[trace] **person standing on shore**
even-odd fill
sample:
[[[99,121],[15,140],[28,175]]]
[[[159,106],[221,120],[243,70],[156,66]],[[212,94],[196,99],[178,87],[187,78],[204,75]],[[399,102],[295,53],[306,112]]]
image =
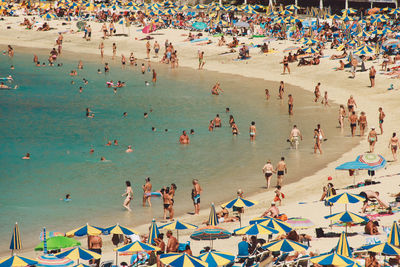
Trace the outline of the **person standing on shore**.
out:
[[[353,111],[351,115],[349,116],[349,120],[350,124],[351,132],[352,137],[354,137],[355,133],[358,120],[358,118],[354,111]]]
[[[283,186],[283,182],[284,174],[287,173],[287,167],[285,161],[284,162],[285,158],[283,157],[281,157],[281,159],[278,163],[276,168],[277,176],[277,186]]]
[[[286,69],[288,70],[288,74],[290,74],[289,61],[287,56],[284,56],[282,63],[283,63],[283,74],[285,74]]]
[[[314,129],[314,137],[315,141],[314,150],[314,154],[316,154],[317,150],[318,149],[321,155],[322,153],[321,144],[322,140],[318,131],[318,129]]]
[[[113,55],[112,58],[114,61],[116,54],[117,48],[116,43],[113,43],[112,46]]]
[[[151,197],[152,185],[150,181],[150,177],[148,177],[145,179],[145,183],[142,187],[143,191],[143,206],[144,208],[146,204],[146,200],[148,203],[150,208],[152,206],[151,203]]]
[[[350,114],[353,110],[354,112],[354,107],[357,107],[357,105],[352,95],[351,95],[347,102],[348,110],[348,111]]]
[[[364,132],[367,126],[367,119],[366,115],[364,111],[362,111],[360,116],[358,120],[358,123],[360,127],[360,136],[364,136]]]
[[[100,55],[101,53],[101,58],[104,58],[104,44],[102,41],[99,45]]]
[[[371,88],[375,86],[375,79],[376,71],[373,65],[370,69],[369,74],[370,81],[371,85],[370,86]]]
[[[197,179],[193,179],[192,183],[193,185],[192,193],[192,197],[194,205],[194,215],[198,215],[200,210],[200,196],[202,192],[202,189]]]
[[[198,69],[201,70],[203,69],[205,63],[204,58],[204,51],[202,51],[200,52],[199,50],[198,54],[199,64]]]
[[[266,164],[264,166],[262,170],[266,180],[267,185],[267,189],[271,188],[270,187],[270,181],[273,174],[274,173],[276,173],[274,169],[272,163],[271,165],[271,160],[268,160]]]
[[[290,141],[292,148],[294,145],[295,149],[298,149],[299,141],[299,137],[302,141],[303,140],[302,135],[300,131],[297,127],[298,126],[294,125],[289,137],[289,141]]]
[[[290,93],[288,96],[288,111],[289,115],[293,115],[293,108],[294,100],[292,95]]]
[[[340,105],[339,112],[339,123],[341,130],[343,130],[344,124],[344,119],[346,115],[346,111],[345,110],[344,105]]]
[[[155,57],[158,58],[158,53],[160,49],[160,46],[158,42],[156,40],[153,47],[155,53]]]
[[[252,121],[249,129],[250,139],[250,141],[254,141],[256,137],[256,128],[255,123],[256,122]]]
[[[393,156],[393,160],[396,161],[397,161],[397,154],[396,156],[397,150],[398,148],[400,144],[399,145],[399,141],[398,136],[397,138],[395,131],[392,135],[392,136],[389,142],[389,147],[391,150]]]
[[[133,197],[133,190],[132,190],[130,181],[126,181],[126,192],[121,196],[126,196],[126,200],[125,198],[123,205],[128,211],[132,211],[131,210],[129,206],[129,205]]]
[[[375,127],[371,127],[371,130],[368,135],[368,140],[370,147],[370,153],[374,152],[374,147],[377,141],[378,141],[377,134],[375,130]]]
[[[381,133],[382,136],[383,133],[383,124],[385,116],[385,112],[384,114],[382,107],[379,107],[378,112],[379,110],[379,125]]]
[[[320,82],[316,85],[318,86],[315,86],[314,94],[315,96],[314,102],[315,102],[317,103],[319,99],[320,95],[320,87],[321,83]]]
[[[102,238],[99,236],[89,236],[88,239],[89,244],[88,245],[89,250],[99,254],[101,255],[102,253]],[[100,262],[100,258],[98,259],[92,259],[91,262],[95,264],[96,267],[99,267]]]

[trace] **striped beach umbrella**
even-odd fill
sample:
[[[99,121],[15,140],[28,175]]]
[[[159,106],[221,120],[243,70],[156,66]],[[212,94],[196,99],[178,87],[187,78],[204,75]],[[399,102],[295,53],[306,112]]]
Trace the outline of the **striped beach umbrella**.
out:
[[[230,238],[232,234],[228,231],[220,227],[214,226],[207,226],[202,228],[201,228],[194,231],[190,238],[196,240],[200,241],[201,240],[209,240],[211,244],[211,249],[213,246],[213,240],[220,239],[225,239]]]
[[[290,252],[297,251],[299,252],[304,251],[308,249],[308,247],[304,245],[294,241],[286,239],[281,239],[283,240],[274,241],[267,244],[261,247],[261,248],[265,250],[268,249],[269,251],[273,251]]]
[[[345,9],[341,10],[342,14],[346,14],[349,15],[354,14],[358,11],[357,10],[353,8],[348,8],[350,9]]]
[[[353,256],[352,255],[351,249],[348,242],[347,238],[347,234],[344,232],[342,232],[335,250],[336,253],[342,256],[349,257]]]
[[[66,251],[55,254],[56,257],[59,258],[67,258],[75,261],[76,260],[78,264],[80,259],[84,260],[99,259],[101,258],[101,255],[95,252],[78,247],[74,248],[73,248]]]
[[[247,226],[233,230],[236,235],[252,235],[267,234],[267,235],[276,234],[280,232],[272,228],[265,226],[261,224],[255,223],[256,224],[251,224]]]
[[[87,224],[81,227],[70,231],[66,233],[66,236],[70,237],[75,236],[95,235],[100,235],[103,231],[103,229],[99,227],[92,226],[87,223]]]
[[[230,201],[220,206],[227,208],[237,207],[238,208],[250,207],[255,205],[258,203],[255,201],[248,200],[240,197],[237,197],[237,198]]]
[[[216,251],[210,251],[212,252],[207,252],[200,255],[198,258],[208,264],[208,267],[211,267],[224,266],[234,261],[235,257],[235,256],[229,253],[220,252]]]
[[[0,260],[0,267],[13,267],[11,266],[19,267],[31,265],[34,265],[38,263],[36,260],[28,258],[15,255],[16,256],[12,256],[5,259]]]
[[[354,223],[368,222],[370,220],[366,217],[364,217],[351,212],[345,211],[346,212],[337,213],[323,217],[326,219],[329,219],[333,221],[338,221],[342,222],[347,223],[353,222]],[[347,233],[347,225],[346,223],[346,228],[345,232]]]
[[[35,266],[42,267],[66,267],[71,266],[75,263],[73,261],[67,258],[61,259],[58,258],[53,255],[50,255],[46,254],[48,255],[43,255],[38,257],[38,264]]]
[[[198,228],[196,227],[198,226],[189,223],[181,222],[178,220],[167,224],[160,227],[160,229],[175,230],[177,230],[177,239],[179,242],[179,230],[194,229]]]
[[[37,251],[45,251],[45,243],[46,245],[48,250],[57,250],[65,248],[69,248],[82,245],[81,244],[81,243],[74,239],[62,236],[55,236],[57,237],[53,237],[46,239],[46,242],[43,240],[40,244],[36,246],[34,250]]]
[[[41,18],[44,19],[48,20],[52,19],[56,17],[54,14],[46,13],[42,15]]]
[[[310,258],[310,261],[321,265],[326,265],[345,266],[349,266],[354,264],[354,261],[347,257],[340,255],[335,252],[334,253],[326,254],[317,256]]]
[[[200,267],[207,266],[209,265],[205,262],[195,257],[189,255],[185,253],[182,254],[178,253],[169,253],[167,254],[161,254],[160,257],[160,261],[166,265],[173,267]]]
[[[209,217],[207,223],[207,225],[214,226],[218,225],[219,224],[218,217],[216,213],[214,203],[212,203],[211,206]]]
[[[201,5],[199,4],[193,7],[195,9],[204,9],[207,7],[205,5]]]
[[[398,247],[400,247],[400,236],[399,229],[398,225],[396,221],[394,221],[390,232],[388,238],[387,242],[392,245]]]
[[[361,32],[356,35],[359,37],[368,37],[372,34],[367,33],[366,31],[362,30]]]
[[[392,10],[389,14],[393,15],[397,15],[400,14],[400,9],[396,8],[397,9]]]
[[[356,158],[356,161],[366,164],[375,169],[379,169],[385,167],[386,163],[387,163],[385,158],[381,155],[372,153],[367,153],[362,155],[361,155]],[[371,47],[366,45],[363,46],[363,50],[365,46],[368,50],[369,51],[373,51],[375,50]]]
[[[312,221],[306,218],[300,217],[290,217],[292,218],[287,218],[289,219],[285,222],[287,223],[294,229],[306,229],[314,227],[315,225]]]
[[[90,265],[80,264],[76,265],[72,267],[90,267]]]
[[[154,239],[158,238],[158,236],[160,233],[157,225],[155,219],[153,219],[151,224],[149,232],[148,243],[154,245],[156,244],[154,240]]]
[[[357,203],[361,201],[365,201],[365,198],[361,196],[358,195],[345,192],[345,193],[340,194],[338,195],[334,195],[327,198],[325,200],[331,203],[339,203],[344,204]]]
[[[379,253],[383,253],[387,255],[400,255],[400,249],[386,242],[384,243],[376,244],[365,246],[362,248],[371,252]]]
[[[355,50],[354,53],[356,55],[363,55],[370,54],[375,52],[373,48],[367,45],[364,45],[360,47]],[[386,161],[385,162],[386,164]]]
[[[22,248],[22,243],[19,229],[18,224],[16,221],[12,235],[10,245],[10,251],[11,249],[13,253],[14,250],[21,250]]]
[[[313,54],[319,52],[317,50],[311,47],[307,47],[307,48],[302,49],[305,53],[309,54]]]
[[[122,235],[122,234],[126,235],[130,235],[134,234],[138,235],[138,231],[137,233],[135,230],[125,227],[121,226],[117,223],[116,225],[108,227],[103,230],[103,234],[107,235],[110,234],[118,234]]]
[[[260,224],[272,228],[276,230],[280,233],[282,234],[290,232],[292,230],[293,230],[291,226],[287,223],[278,219],[273,218],[269,217],[264,217],[266,218],[257,218],[253,220],[249,223],[252,224],[256,222],[254,220],[263,219],[267,219],[263,221],[260,221]]]
[[[139,241],[135,241],[135,242],[128,244],[118,248],[115,248],[114,251],[123,252],[132,252],[136,253],[144,251],[158,251],[161,249],[159,248]]]
[[[300,8],[298,6],[291,4],[293,5],[288,5],[284,8],[286,9],[291,10],[297,10]]]
[[[305,38],[305,42],[304,40],[303,45],[311,45],[317,43],[317,40],[310,38]]]

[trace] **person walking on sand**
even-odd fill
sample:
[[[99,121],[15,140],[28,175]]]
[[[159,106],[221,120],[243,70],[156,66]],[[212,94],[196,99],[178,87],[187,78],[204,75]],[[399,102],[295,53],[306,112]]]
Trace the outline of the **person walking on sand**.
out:
[[[276,204],[277,206],[281,206],[282,204],[282,199],[286,197],[285,196],[280,190],[281,190],[281,186],[277,185],[279,186],[276,186],[276,188],[274,192],[275,194],[274,200],[273,200]]]
[[[250,141],[254,141],[256,137],[256,128],[255,123],[256,122],[252,121],[250,127],[249,126]]]
[[[374,147],[377,141],[378,141],[377,134],[375,130],[375,127],[371,127],[371,130],[368,135],[368,140],[370,147],[370,153],[374,152]]]
[[[301,141],[302,139],[303,141],[302,135],[300,131],[297,127],[298,126],[294,125],[292,130],[291,131],[289,138],[289,140],[291,144],[291,146],[295,148],[296,149],[298,149],[299,141],[299,137]]]
[[[104,56],[104,43],[102,42],[99,44],[99,48],[102,59]]]
[[[126,196],[126,200],[125,198],[123,205],[128,211],[132,211],[131,210],[129,206],[129,205],[133,197],[133,190],[132,190],[130,181],[126,181],[126,190],[124,194],[122,194],[122,196]]]
[[[150,208],[152,206],[151,203],[151,199],[152,185],[150,181],[150,177],[148,177],[145,179],[145,183],[146,184],[142,185],[143,193],[143,206],[144,208],[146,204],[146,200],[148,203]]]
[[[386,116],[384,112],[383,111],[382,107],[379,107],[378,112],[379,110],[379,125],[381,133],[380,133],[382,136],[383,132],[383,124],[385,116]]]
[[[147,41],[146,45],[146,49],[147,59],[150,59],[151,46],[150,41]]]
[[[370,86],[371,88],[375,86],[375,81],[376,71],[373,65],[370,69],[369,73],[369,77],[371,85]]]
[[[344,105],[340,105],[339,112],[339,123],[341,130],[343,130],[344,124],[344,119],[346,115],[346,111],[345,110]]]
[[[265,177],[267,185],[267,189],[271,188],[270,187],[270,181],[273,174],[274,173],[276,173],[273,166],[271,162],[271,160],[268,160],[266,164],[264,166],[262,170],[263,173]]]
[[[330,106],[329,104],[328,97],[328,93],[326,90],[324,93],[324,96],[321,102],[321,104],[323,104],[326,108],[326,106]]]
[[[314,93],[315,97],[314,102],[315,102],[317,103],[319,99],[320,95],[320,87],[321,83],[319,82],[315,87]]]
[[[293,108],[294,100],[292,95],[290,93],[288,96],[288,111],[289,115],[293,115]]]
[[[389,142],[389,147],[391,150],[393,156],[393,160],[396,161],[397,161],[397,150],[399,146],[399,141],[398,136],[397,138],[395,131],[392,135],[392,136]]]
[[[285,72],[287,68],[288,74],[290,74],[289,61],[287,56],[284,56],[282,63],[283,65],[283,74],[287,73]]]
[[[366,115],[364,111],[362,111],[360,117],[359,116],[358,122],[360,129],[360,136],[364,136],[364,133],[367,126],[367,119]]]
[[[192,197],[194,205],[194,214],[197,215],[199,214],[200,208],[200,196],[202,192],[202,189],[197,179],[193,179],[192,183],[193,185],[192,193]]]
[[[283,186],[283,182],[284,174],[287,173],[287,167],[285,162],[285,158],[283,157],[281,157],[281,159],[278,163],[276,168],[277,176],[277,186]]]
[[[320,133],[319,135],[318,129],[314,129],[314,138],[315,142],[314,149],[314,153],[315,155],[318,149],[320,153],[321,154],[322,154],[321,143],[322,139],[320,137]]]
[[[355,133],[358,120],[358,118],[354,111],[353,111],[351,115],[349,116],[349,120],[350,124],[351,132],[352,137],[354,137]]]
[[[356,101],[354,99],[352,95],[351,95],[347,102],[348,110],[349,114],[350,113],[353,111],[354,111],[354,107],[357,107]]]
[[[201,51],[198,52],[198,56],[199,64],[198,69],[201,70],[203,69],[205,63],[204,58],[204,51],[199,52]]]

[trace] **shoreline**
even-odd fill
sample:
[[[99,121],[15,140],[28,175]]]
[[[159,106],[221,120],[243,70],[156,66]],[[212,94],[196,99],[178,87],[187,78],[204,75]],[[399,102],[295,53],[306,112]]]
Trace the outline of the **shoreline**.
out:
[[[326,183],[326,178],[328,173],[334,173],[334,167],[346,161],[354,160],[354,156],[365,150],[367,146],[365,138],[361,138],[357,145],[341,155],[337,160],[328,163],[327,166],[317,171],[312,175],[302,178],[296,182],[285,185],[285,193],[288,197],[285,201],[285,206],[293,204],[299,197],[303,197],[302,202],[311,199],[315,199],[315,196],[321,192],[320,186]],[[243,65],[241,61],[237,64],[231,60],[231,64],[224,62],[225,66],[229,66],[230,68],[221,69],[221,65],[216,63],[206,52],[206,62],[205,69],[222,73],[226,73],[234,75],[242,75],[251,78],[259,78],[270,81],[278,81],[284,78],[286,83],[290,84],[294,84],[294,80],[297,78],[303,89],[308,91],[312,91],[312,84],[317,82],[316,80],[299,77],[299,73],[294,72],[290,77],[288,75],[282,76],[275,75],[280,71],[274,68],[271,74],[267,75],[259,71],[247,72],[243,71]],[[325,82],[322,83],[323,89],[328,91],[330,95],[330,99],[338,103],[344,103],[346,97],[344,93],[351,93],[344,88],[340,88],[341,81],[336,79],[330,86],[326,87]],[[357,92],[351,92],[355,97],[359,105],[367,110],[367,114],[371,114],[373,109],[377,109],[376,103],[361,92],[370,89],[364,89],[360,92],[360,88],[356,88]],[[271,192],[264,192],[248,196],[247,197],[253,200],[260,200],[257,209],[268,204],[270,199],[272,199]],[[180,59],[180,65],[194,69],[193,63],[196,62],[196,57],[184,57]],[[353,182],[347,177],[334,177],[334,183],[336,187],[344,185]],[[391,111],[394,111],[388,120],[392,122],[384,125],[393,125],[389,129],[394,128],[398,121],[394,119],[398,113],[398,109],[392,108]],[[383,97],[383,91],[385,86],[380,86],[376,95],[376,101]],[[144,234],[146,232],[139,229],[146,229],[147,224],[133,228]],[[202,207],[201,216],[207,215],[210,207]],[[384,141],[377,144],[377,151],[382,151],[383,143],[387,143],[385,138]],[[143,58],[144,53],[136,51],[134,56]],[[181,217],[186,221],[187,218],[199,218],[196,216],[188,217],[188,214]],[[390,152],[385,150],[384,156],[391,158]],[[1,39],[0,43],[4,44],[13,42]],[[179,55],[184,55],[189,53],[182,53],[180,47],[178,46]],[[94,49],[90,49],[88,54],[96,54]],[[311,189],[308,188],[311,183],[316,185]],[[293,42],[287,41],[286,40],[286,47]],[[302,195],[300,193],[304,190],[309,190]],[[143,45],[140,50],[144,52],[144,42]],[[49,49],[43,44],[42,49]],[[263,62],[258,62],[258,66],[263,65]],[[385,129],[386,135],[391,130]],[[393,105],[394,98],[391,103],[386,106]],[[111,54],[106,49],[106,55]],[[330,69],[325,65],[325,71]],[[246,209],[246,213],[251,210],[256,208],[251,209]],[[83,51],[80,53],[88,53],[88,51]],[[63,50],[69,50],[66,46]],[[301,70],[300,75],[305,73]],[[174,31],[183,32],[179,30],[172,30]],[[189,222],[194,221],[189,219],[187,221]],[[382,81],[378,78],[378,83]],[[299,68],[294,69],[299,71]],[[322,183],[319,183],[319,178]],[[320,65],[318,68],[322,68]],[[359,75],[356,77],[359,79]]]

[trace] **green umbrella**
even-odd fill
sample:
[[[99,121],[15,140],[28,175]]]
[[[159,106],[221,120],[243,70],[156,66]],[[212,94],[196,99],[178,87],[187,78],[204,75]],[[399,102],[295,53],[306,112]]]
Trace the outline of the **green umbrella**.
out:
[[[74,239],[62,236],[55,236],[57,237],[52,237],[47,239],[47,249],[50,250],[58,250],[64,248],[68,248],[72,247],[79,246],[82,244]],[[43,251],[44,249],[44,243],[43,241],[37,246],[36,246],[34,250],[37,251]]]

